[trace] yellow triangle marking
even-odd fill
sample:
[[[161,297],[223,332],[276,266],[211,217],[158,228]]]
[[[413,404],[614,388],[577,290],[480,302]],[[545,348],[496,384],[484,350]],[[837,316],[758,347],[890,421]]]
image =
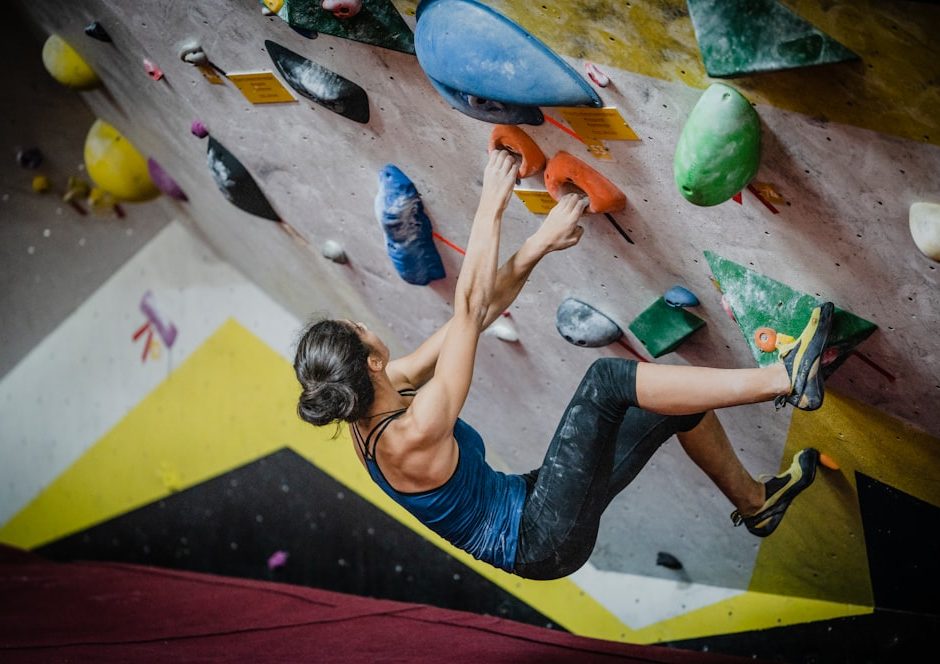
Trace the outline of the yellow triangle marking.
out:
[[[858,402],[829,390],[823,408],[811,413],[794,412],[781,466],[786,468],[796,450],[812,446],[829,455],[842,467],[838,472],[819,466],[814,484],[792,503],[778,530],[761,544],[749,590],[859,605],[872,605],[873,595],[854,471],[859,471],[936,506],[940,506],[940,488],[935,481],[940,463],[940,440]]]
[[[634,635],[638,643],[651,643],[698,638],[715,635],[738,633],[833,619],[849,616],[870,614],[874,610],[869,606],[863,606],[748,591],[744,593],[657,623],[637,631]]]

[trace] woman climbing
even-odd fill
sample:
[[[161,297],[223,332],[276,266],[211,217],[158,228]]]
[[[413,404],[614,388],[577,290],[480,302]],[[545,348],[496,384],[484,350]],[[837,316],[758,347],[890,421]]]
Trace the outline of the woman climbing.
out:
[[[439,535],[483,561],[526,578],[551,579],[571,574],[587,561],[595,544],[600,517],[612,498],[628,485],[663,442],[676,433],[684,450],[736,507],[731,519],[761,538],[773,532],[791,501],[813,481],[819,453],[811,448],[799,451],[787,471],[759,482],[744,469],[712,409],[776,399],[810,411],[821,406],[823,395],[820,360],[832,319],[831,302],[815,309],[805,330],[790,347],[780,350],[784,361],[762,369],[720,369],[652,364],[614,358],[598,359],[590,366],[562,416],[541,467],[525,475],[504,474],[489,467],[479,433],[458,417],[469,392],[479,336],[515,299],[535,265],[548,253],[576,245],[583,231],[577,223],[588,201],[573,193],[562,197],[537,231],[497,270],[501,218],[516,180],[517,166],[510,152],[493,149],[485,169],[482,193],[456,286],[453,317],[409,355],[391,361],[386,345],[360,322],[324,319],[307,327],[298,345],[294,369],[303,389],[298,408],[301,419],[319,426],[338,421],[348,422],[357,453],[372,479],[393,499]]]

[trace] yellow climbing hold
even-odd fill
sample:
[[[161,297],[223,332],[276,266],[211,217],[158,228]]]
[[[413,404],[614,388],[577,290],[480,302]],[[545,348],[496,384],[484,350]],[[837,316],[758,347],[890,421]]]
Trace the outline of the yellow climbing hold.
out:
[[[34,192],[39,193],[43,193],[49,190],[50,186],[50,182],[47,176],[43,175],[38,175],[33,177],[32,184],[32,188]]]
[[[159,191],[150,178],[146,161],[129,140],[110,124],[99,119],[91,127],[86,138],[84,149],[84,158],[87,171],[98,187],[120,200],[133,201],[142,201],[152,199],[158,195]]]
[[[97,86],[100,82],[96,73],[74,49],[57,34],[52,34],[45,42],[42,52],[42,58],[44,66],[51,76],[60,83],[69,87],[77,89],[87,89]]]
[[[271,12],[276,13],[280,11],[284,4],[284,0],[263,0],[263,3]]]

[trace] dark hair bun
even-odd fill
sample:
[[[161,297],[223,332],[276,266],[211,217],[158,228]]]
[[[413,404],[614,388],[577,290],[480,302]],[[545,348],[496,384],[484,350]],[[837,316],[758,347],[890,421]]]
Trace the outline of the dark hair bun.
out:
[[[298,344],[294,365],[296,375],[303,389],[298,405],[298,414],[304,421],[320,426],[339,420],[350,422],[366,417],[374,399],[374,389],[368,369],[367,362],[371,350],[348,323],[327,319],[315,323],[308,327]]]
[[[359,418],[351,417],[356,413],[359,400],[354,390],[348,384],[334,383],[316,383],[305,388],[300,398],[298,406],[298,413],[303,420],[318,426],[322,426],[337,420],[347,421]]]

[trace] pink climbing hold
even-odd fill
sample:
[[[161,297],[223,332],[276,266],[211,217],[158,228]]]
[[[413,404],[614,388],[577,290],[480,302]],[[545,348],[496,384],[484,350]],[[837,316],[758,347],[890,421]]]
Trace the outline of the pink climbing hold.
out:
[[[609,85],[610,81],[609,77],[595,64],[591,62],[585,62],[584,66],[588,76],[594,83],[600,87],[606,87]]]
[[[145,58],[143,62],[144,67],[147,73],[154,81],[158,81],[162,79],[164,75],[162,70],[150,60]]]
[[[332,12],[336,18],[345,19],[355,16],[360,12],[362,3],[361,0],[322,0],[321,6],[324,10]]]
[[[725,312],[731,319],[733,321],[737,322],[735,315],[725,295],[723,295],[720,300],[722,308]]]
[[[277,568],[282,567],[286,564],[289,556],[288,552],[280,550],[275,552],[268,558],[267,565],[269,570],[273,570]]]
[[[209,132],[207,128],[204,123],[198,120],[194,120],[191,125],[191,133],[199,138],[204,138],[208,136]]]

